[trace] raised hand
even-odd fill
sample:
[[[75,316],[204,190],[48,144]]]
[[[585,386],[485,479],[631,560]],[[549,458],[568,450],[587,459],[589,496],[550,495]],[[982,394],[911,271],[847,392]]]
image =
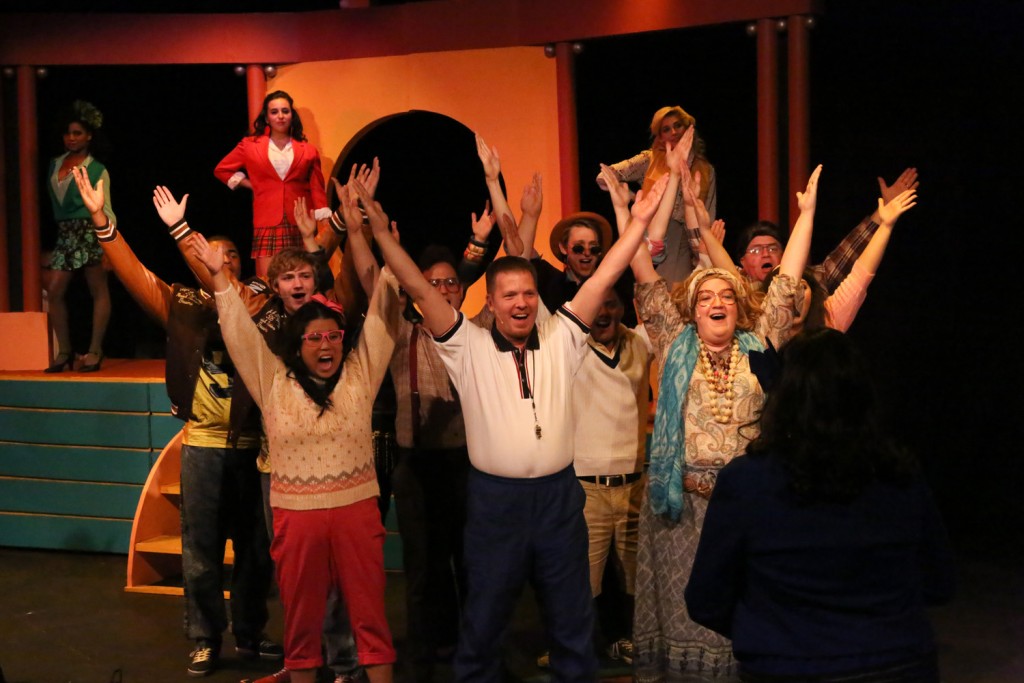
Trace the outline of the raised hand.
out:
[[[620,182],[616,173],[612,168],[604,164],[600,164],[601,171],[600,176],[605,182],[606,189],[609,193],[614,209],[627,208],[632,195],[627,183]]]
[[[717,241],[719,245],[724,244],[725,232],[725,222],[721,219],[717,219],[708,226],[712,237]],[[705,254],[709,254],[707,242],[703,239],[701,239],[698,244],[698,252]]]
[[[676,146],[680,159],[679,163],[688,165],[689,158],[695,136],[695,125],[690,125],[682,136]]]
[[[370,197],[366,188],[361,184],[357,182],[349,183],[349,188],[350,196],[353,189],[358,200],[362,205],[370,224],[371,231],[376,235],[384,231],[388,231],[390,223],[387,215],[383,210],[379,202],[377,202]],[[348,213],[346,213],[346,224],[348,221]],[[358,205],[356,209],[358,212]],[[397,224],[395,228],[397,231]]]
[[[495,216],[491,213],[489,200],[487,200],[483,211],[478,219],[475,212],[471,213],[472,221],[472,232],[474,239],[478,242],[487,242],[491,232],[495,224]]]
[[[898,195],[888,202],[881,198],[878,201],[878,213],[883,223],[892,227],[901,215],[911,208],[916,205],[916,190],[912,189],[908,189]]]
[[[191,235],[191,247],[195,255],[207,268],[211,276],[217,276],[223,267],[224,263],[224,257],[222,245],[218,242],[216,246],[212,246],[201,233],[196,232]]]
[[[374,197],[380,178],[380,166],[378,157],[373,158],[372,167],[368,168],[365,164],[361,165],[356,178],[366,189],[370,197]]]
[[[85,168],[77,166],[72,169],[75,182],[81,196],[84,204],[91,214],[97,214],[103,210],[105,203],[105,199],[103,191],[103,179],[99,180],[95,188],[91,185]]]
[[[294,216],[300,235],[304,241],[308,239],[315,239],[317,232],[317,224],[313,217],[313,212],[307,209],[306,199],[303,197],[298,197],[295,202],[294,207]]]
[[[880,194],[886,205],[898,195],[907,190],[916,190],[919,184],[918,179],[917,169],[913,167],[909,167],[903,171],[891,186],[887,185],[882,177],[877,178],[879,186]]]
[[[477,147],[478,155],[482,164],[486,179],[490,181],[496,181],[500,173],[500,160],[498,152],[495,147],[489,147],[480,135],[476,134],[475,138]]]
[[[165,224],[170,227],[181,221],[184,218],[186,205],[189,195],[185,194],[180,202],[176,201],[168,188],[164,186],[158,186],[154,189],[153,202],[155,207],[159,215]]]
[[[513,217],[509,214],[502,214],[499,223],[506,254],[513,255],[519,255],[523,253],[524,249],[524,244],[519,232],[518,226]]]
[[[681,142],[673,146],[671,142],[666,142],[665,147],[665,160],[671,174],[679,174],[680,162],[685,163],[686,157],[682,155],[683,148]]]
[[[698,228],[703,227],[710,227],[712,224],[711,218],[704,202],[699,197],[695,197],[693,205],[694,212],[696,215]],[[697,176],[699,184],[699,172],[694,173]]]
[[[822,170],[822,166],[820,163],[811,174],[804,192],[797,192],[798,208],[802,211],[814,211],[816,207],[818,180]]]
[[[631,210],[631,214],[634,219],[642,222],[647,225],[656,212],[667,185],[669,177],[668,174],[664,174],[655,183],[647,193],[639,192]]]
[[[524,187],[521,198],[520,207],[523,216],[528,216],[539,217],[543,204],[542,177],[540,173],[535,172],[532,177],[530,182]]]
[[[726,225],[723,219],[718,219],[711,223],[710,230],[713,236],[717,239],[720,244],[725,244]]]

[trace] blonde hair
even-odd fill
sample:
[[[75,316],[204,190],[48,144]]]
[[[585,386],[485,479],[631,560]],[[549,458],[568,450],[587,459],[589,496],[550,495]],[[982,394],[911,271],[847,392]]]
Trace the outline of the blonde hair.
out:
[[[668,106],[658,109],[655,113],[650,124],[650,132],[652,141],[657,141],[663,120],[667,117],[673,115],[679,117],[687,129],[695,124],[695,118],[689,114],[679,106]]]
[[[702,282],[712,279],[720,279],[729,283],[732,287],[736,295],[737,317],[736,328],[750,332],[761,312],[760,306],[751,295],[751,290],[744,280],[735,276],[731,272],[718,268],[709,268],[695,271],[684,281],[676,284],[673,288],[670,295],[681,317],[683,323],[689,323],[694,321],[696,295]]]

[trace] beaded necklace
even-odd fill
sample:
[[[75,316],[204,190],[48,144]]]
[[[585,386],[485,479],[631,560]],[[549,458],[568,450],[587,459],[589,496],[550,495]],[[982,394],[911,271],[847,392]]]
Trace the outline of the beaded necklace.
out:
[[[701,339],[699,359],[702,373],[715,397],[710,407],[711,414],[716,422],[724,424],[729,422],[732,416],[734,394],[733,387],[739,356],[739,341],[734,337],[731,344],[731,349],[728,356],[720,356],[712,352]]]

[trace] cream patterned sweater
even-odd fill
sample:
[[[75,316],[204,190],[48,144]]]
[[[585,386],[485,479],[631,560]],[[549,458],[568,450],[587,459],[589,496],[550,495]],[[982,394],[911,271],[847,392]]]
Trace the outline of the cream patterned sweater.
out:
[[[272,459],[270,503],[273,507],[294,510],[306,510],[339,507],[379,495],[373,460],[371,425],[372,405],[391,358],[400,321],[396,282],[388,270],[384,270],[372,295],[360,338],[345,360],[340,378],[331,396],[334,405],[320,416],[320,409],[288,373],[283,361],[270,351],[234,289],[217,292],[216,297],[223,337],[239,374],[262,411]]]

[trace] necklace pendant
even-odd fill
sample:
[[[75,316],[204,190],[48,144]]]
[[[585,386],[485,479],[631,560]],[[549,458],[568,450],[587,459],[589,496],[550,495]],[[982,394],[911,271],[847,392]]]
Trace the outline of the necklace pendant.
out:
[[[535,426],[535,435],[538,440],[542,438],[542,430],[539,424]]]

